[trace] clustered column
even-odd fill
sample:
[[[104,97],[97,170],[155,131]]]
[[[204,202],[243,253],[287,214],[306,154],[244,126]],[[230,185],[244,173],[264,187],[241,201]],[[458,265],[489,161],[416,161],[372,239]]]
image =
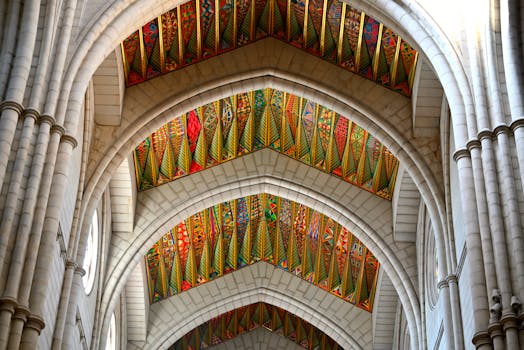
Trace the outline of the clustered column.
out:
[[[60,2],[56,0],[47,1],[42,7],[39,0],[13,1],[8,5],[7,21],[4,25],[6,34],[13,34],[3,39],[0,75],[0,96],[2,100],[0,107],[0,181],[7,190],[0,198],[3,208],[0,224],[0,263],[2,267],[0,279],[0,349],[36,348],[38,336],[44,327],[42,303],[47,299],[47,281],[44,274],[37,268],[37,260],[46,263],[47,276],[50,270],[49,251],[53,251],[58,229],[60,206],[63,201],[63,192],[54,196],[53,189],[65,183],[57,180],[67,178],[69,158],[60,156],[70,154],[78,141],[65,130],[63,118],[57,121],[53,116],[56,112],[76,5],[76,1]],[[36,73],[29,75],[33,56],[38,58]],[[54,227],[44,230],[46,222],[56,223]],[[37,46],[35,39],[40,30],[41,40]],[[45,12],[46,16],[40,16],[41,7]],[[53,241],[49,246],[39,243]],[[30,298],[31,294],[37,294],[39,298]],[[71,120],[77,120],[79,116],[72,116]]]
[[[524,349],[522,327],[520,298],[524,289],[523,278],[524,239],[521,224],[521,211],[519,207],[514,169],[522,169],[524,165],[520,156],[522,152],[516,130],[507,125],[512,121],[505,115],[496,58],[502,55],[511,55],[506,48],[498,52],[495,45],[499,35],[505,37],[504,25],[500,31],[499,14],[504,14],[504,6],[512,6],[512,2],[500,2],[501,8],[499,13],[498,2],[486,2],[481,5],[469,3],[469,6],[482,6],[477,19],[471,18],[467,26],[466,41],[468,56],[467,65],[473,109],[469,113],[467,120],[468,138],[458,138],[458,143],[465,146],[456,151],[454,158],[458,163],[463,206],[465,216],[474,215],[472,225],[466,227],[467,235],[482,238],[466,240],[472,271],[472,292],[474,296],[473,304],[475,309],[475,332],[473,342],[477,348],[510,349]],[[477,296],[482,304],[490,303],[489,313],[477,306]],[[513,148],[517,149],[518,161],[514,162],[510,154]],[[460,167],[461,163],[471,163],[471,170]],[[512,94],[512,83],[508,81],[508,95]],[[513,71],[506,63],[506,73]],[[477,289],[483,289],[480,297]]]

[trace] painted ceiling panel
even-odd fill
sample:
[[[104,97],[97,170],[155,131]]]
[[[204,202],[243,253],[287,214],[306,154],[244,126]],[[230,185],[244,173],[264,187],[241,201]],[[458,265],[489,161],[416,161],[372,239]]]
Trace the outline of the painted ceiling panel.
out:
[[[411,96],[417,53],[409,44],[378,21],[340,1],[333,0],[192,0],[152,20],[125,39],[122,44],[124,70],[127,87],[158,76],[269,36],[274,37],[322,58],[407,96]]]
[[[185,335],[169,348],[169,350],[196,350],[208,348],[234,338],[239,335],[253,330],[259,327],[263,327],[270,331],[287,338],[306,349],[331,350],[342,349],[337,343],[323,332],[303,319],[285,310],[275,306],[261,302],[259,302],[230,311],[210,320],[197,327]]]
[[[205,105],[180,116],[167,123],[138,145],[134,153],[138,190],[145,190],[266,147],[298,160],[349,182],[386,199],[391,199],[399,162],[384,145],[362,128],[344,117],[312,101],[278,90],[268,88],[236,95]]]
[[[269,194],[259,194],[225,202],[195,214],[177,225],[152,246],[145,257],[150,302],[154,303],[248,265],[261,261],[265,261],[289,272],[371,313],[379,265],[377,259],[366,247],[345,228],[325,215],[298,203]]]

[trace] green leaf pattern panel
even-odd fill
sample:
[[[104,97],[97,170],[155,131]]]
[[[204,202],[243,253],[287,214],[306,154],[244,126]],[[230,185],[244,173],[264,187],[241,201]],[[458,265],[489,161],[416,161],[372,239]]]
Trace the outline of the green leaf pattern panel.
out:
[[[239,335],[253,330],[257,328],[262,327],[281,336],[285,337],[306,349],[329,350],[335,350],[342,349],[335,341],[313,325],[293,314],[279,307],[260,302],[227,312],[200,325],[183,336],[172,345],[168,350],[194,350],[205,349],[232,339]]]
[[[367,311],[371,311],[379,266],[377,260],[369,250],[345,228],[326,216],[301,204],[266,193],[262,193],[221,203],[193,215],[177,225],[155,243],[145,256],[150,302],[154,303],[258,261],[265,261],[293,274]]]
[[[123,41],[121,45],[123,60],[123,68],[127,86],[131,86],[155,77],[184,67],[270,36],[283,41],[409,97],[411,92],[418,53],[395,33],[364,13],[341,1],[333,0],[191,0],[153,19]]]
[[[342,179],[386,199],[391,199],[399,161],[371,134],[346,118],[312,101],[281,91],[268,88],[240,94],[210,103],[175,118],[154,132],[136,147],[134,154],[138,190],[145,190],[263,148],[270,148]]]

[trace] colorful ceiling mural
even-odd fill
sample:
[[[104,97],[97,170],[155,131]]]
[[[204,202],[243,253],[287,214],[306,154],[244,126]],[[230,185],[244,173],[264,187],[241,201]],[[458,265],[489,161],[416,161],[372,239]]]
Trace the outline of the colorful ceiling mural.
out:
[[[126,83],[130,86],[203,60],[269,36],[276,38],[407,96],[411,95],[418,53],[402,38],[379,22],[345,3],[335,0],[191,0],[152,20],[125,39],[121,45]]]
[[[186,334],[173,345],[168,350],[198,350],[208,348],[234,338],[239,335],[253,330],[259,327],[263,327],[270,331],[285,337],[298,344],[305,349],[328,350],[333,350],[342,349],[336,342],[319,329],[297,316],[285,310],[275,306],[260,302],[239,308],[221,315],[206,322]]]
[[[268,88],[236,95],[208,104],[175,118],[153,133],[137,146],[134,152],[138,190],[145,190],[181,177],[267,147],[347,181],[386,199],[391,199],[399,162],[384,145],[360,126],[321,105],[285,92]]]
[[[371,313],[379,266],[377,259],[366,247],[345,228],[330,218],[310,208],[283,198],[264,193],[237,199],[214,206],[198,213],[178,224],[153,245],[145,256],[150,302],[153,303],[177,294],[258,261],[265,261],[293,274]]]

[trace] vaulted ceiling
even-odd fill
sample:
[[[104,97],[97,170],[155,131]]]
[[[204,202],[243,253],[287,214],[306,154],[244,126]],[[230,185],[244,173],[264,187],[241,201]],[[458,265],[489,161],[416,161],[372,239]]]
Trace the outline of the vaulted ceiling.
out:
[[[349,5],[337,0],[192,0],[181,5],[152,20],[125,39],[121,46],[126,84],[130,86],[245,45],[269,36],[279,39],[301,49],[407,96],[411,95],[418,53],[406,41],[381,23]]]
[[[151,303],[170,297],[248,265],[261,261],[266,261],[307,281],[367,311],[372,311],[379,265],[374,255],[350,232],[332,219],[308,207],[280,197],[264,193],[237,199],[216,205],[192,216],[177,225],[152,246],[145,258],[150,299]]]
[[[266,147],[301,161],[358,186],[385,199],[391,199],[399,162],[384,145],[368,132],[346,118],[315,102],[281,91],[269,88],[235,95],[203,106],[175,118],[153,133],[137,146],[134,153],[138,189],[144,190],[255,151]]]
[[[305,349],[332,350],[342,349],[337,343],[323,332],[311,324],[297,316],[285,310],[275,306],[261,302],[239,308],[221,315],[206,322],[197,327],[185,335],[169,348],[169,350],[190,350],[205,349],[232,339],[240,335],[254,330],[261,327],[287,338],[298,344]]]

